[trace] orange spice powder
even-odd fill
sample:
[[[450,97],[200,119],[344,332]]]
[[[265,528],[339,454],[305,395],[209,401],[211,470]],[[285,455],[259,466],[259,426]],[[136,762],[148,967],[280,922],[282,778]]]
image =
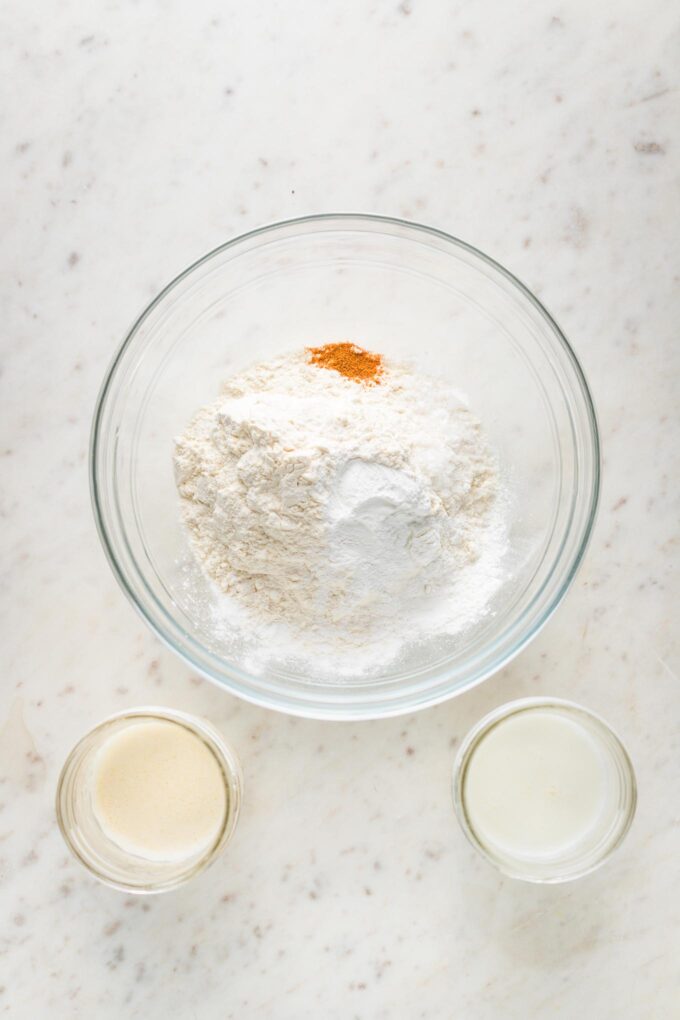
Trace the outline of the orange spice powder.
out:
[[[383,368],[381,355],[367,351],[351,342],[339,342],[308,348],[309,362],[322,368],[336,371],[348,378],[358,382],[363,382],[371,384],[379,384]]]

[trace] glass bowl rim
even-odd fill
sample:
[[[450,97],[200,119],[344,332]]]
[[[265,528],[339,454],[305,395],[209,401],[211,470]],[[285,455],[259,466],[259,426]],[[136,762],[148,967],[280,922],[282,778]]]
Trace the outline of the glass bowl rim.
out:
[[[391,717],[431,707],[476,686],[513,660],[541,630],[560,604],[578,572],[593,531],[601,485],[601,446],[596,412],[588,384],[576,354],[556,321],[535,295],[508,269],[473,245],[439,229],[401,218],[369,213],[338,212],[313,214],[274,222],[237,235],[201,256],[173,278],[147,305],[133,323],[109,363],[95,403],[89,446],[89,477],[91,501],[98,534],[113,573],[122,590],[140,616],[163,643],[203,676],[246,701],[288,714],[318,719],[357,720]],[[469,678],[461,681],[443,669],[422,688],[409,690],[386,701],[373,697],[361,699],[314,698],[314,692],[328,689],[309,685],[309,694],[302,696],[256,685],[254,678],[238,667],[221,660],[223,669],[213,669],[199,660],[184,643],[180,643],[154,617],[136,591],[118,557],[101,495],[103,484],[98,477],[99,458],[102,447],[102,420],[119,365],[142,325],[155,309],[171,292],[200,267],[240,244],[296,227],[316,226],[349,230],[352,223],[364,228],[371,226],[404,229],[408,243],[417,239],[411,235],[421,234],[462,250],[490,268],[520,293],[545,321],[566,357],[574,376],[575,387],[582,398],[592,464],[592,477],[587,495],[585,516],[574,552],[564,565],[565,576],[535,621],[487,664],[472,670]],[[519,617],[510,625],[516,630],[547,582],[546,580]],[[567,531],[550,571],[549,578],[559,563]],[[208,652],[200,642],[185,633],[184,638]],[[162,613],[172,620],[171,615],[159,604]],[[496,637],[487,647],[500,644]]]

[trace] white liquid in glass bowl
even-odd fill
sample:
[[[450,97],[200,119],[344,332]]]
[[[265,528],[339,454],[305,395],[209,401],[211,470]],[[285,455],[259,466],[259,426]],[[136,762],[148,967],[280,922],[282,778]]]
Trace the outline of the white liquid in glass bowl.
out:
[[[580,706],[560,700],[535,698],[512,702],[492,712],[474,728],[463,743],[454,768],[454,804],[466,837],[498,868],[513,877],[539,882],[558,882],[582,876],[601,864],[621,842],[631,823],[637,799],[633,768],[621,742],[601,719]]]

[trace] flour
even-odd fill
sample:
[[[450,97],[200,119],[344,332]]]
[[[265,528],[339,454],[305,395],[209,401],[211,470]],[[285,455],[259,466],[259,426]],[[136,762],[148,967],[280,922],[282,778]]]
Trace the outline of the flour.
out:
[[[202,567],[225,596],[219,612],[227,626],[249,629],[262,648],[267,641],[275,658],[312,662],[329,655],[335,668],[357,674],[386,665],[404,646],[438,632],[454,634],[480,619],[500,581],[506,536],[495,461],[487,446],[479,424],[458,394],[445,384],[387,361],[379,384],[369,385],[308,363],[304,351],[261,364],[229,380],[220,399],[199,412],[176,443],[175,467],[183,517]],[[262,651],[251,669],[261,668],[267,657]]]

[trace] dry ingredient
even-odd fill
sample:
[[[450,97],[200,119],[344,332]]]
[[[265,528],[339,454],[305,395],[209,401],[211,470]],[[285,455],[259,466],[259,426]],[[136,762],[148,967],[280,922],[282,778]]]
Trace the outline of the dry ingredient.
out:
[[[446,384],[380,358],[380,386],[362,384],[345,370],[365,364],[360,348],[339,369],[323,363],[340,356],[327,345],[262,363],[228,380],[221,398],[197,414],[176,443],[175,466],[183,516],[200,563],[225,597],[214,603],[224,630],[239,631],[252,639],[248,668],[255,673],[268,666],[267,656],[296,663],[316,675],[359,675],[382,669],[415,642],[464,630],[482,617],[502,579],[502,560],[506,549],[505,518],[495,463],[478,422],[459,395]]]
[[[308,348],[309,360],[314,365],[336,371],[347,378],[368,383],[380,383],[380,375],[382,371],[382,356],[365,350],[357,345],[349,342],[336,342],[317,347]]]

